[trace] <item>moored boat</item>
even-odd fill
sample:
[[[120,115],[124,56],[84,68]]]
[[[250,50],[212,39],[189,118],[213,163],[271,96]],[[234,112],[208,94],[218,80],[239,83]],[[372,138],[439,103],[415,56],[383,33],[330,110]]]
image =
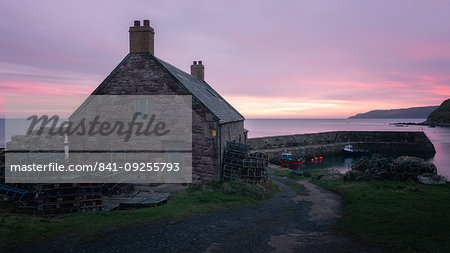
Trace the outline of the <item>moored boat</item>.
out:
[[[363,155],[368,153],[369,151],[365,149],[356,149],[350,144],[348,144],[344,146],[343,150],[343,154],[346,155]]]
[[[304,165],[305,163],[305,159],[302,157],[300,157],[296,159],[294,159],[291,152],[287,150],[284,150],[282,153],[282,157],[280,160],[280,162],[281,166],[292,169],[297,169]]]

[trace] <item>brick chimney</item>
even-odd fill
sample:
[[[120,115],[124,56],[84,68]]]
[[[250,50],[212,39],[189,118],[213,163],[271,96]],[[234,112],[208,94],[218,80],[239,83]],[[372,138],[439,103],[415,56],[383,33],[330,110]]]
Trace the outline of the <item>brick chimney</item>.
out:
[[[198,61],[198,64],[197,61],[193,61],[193,64],[191,66],[191,75],[203,81],[204,79],[204,64],[203,66],[202,61]]]
[[[150,20],[143,20],[143,26],[141,26],[139,20],[134,20],[134,26],[129,28],[130,49],[130,53],[149,52],[154,55],[154,29],[150,25]]]

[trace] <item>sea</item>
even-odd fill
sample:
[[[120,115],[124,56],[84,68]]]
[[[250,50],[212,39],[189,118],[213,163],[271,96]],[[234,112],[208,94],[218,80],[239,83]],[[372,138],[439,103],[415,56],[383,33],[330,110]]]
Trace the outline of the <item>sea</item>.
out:
[[[450,127],[434,127],[415,125],[406,125],[400,128],[390,123],[420,123],[426,119],[252,119],[245,119],[245,128],[249,131],[248,138],[271,136],[312,133],[332,131],[421,131],[426,134],[433,144],[436,150],[434,157],[423,157],[429,162],[433,162],[436,166],[438,170],[438,174],[445,176],[450,179]],[[344,172],[350,169],[352,164],[357,160],[354,158],[347,158],[336,156],[334,157],[325,157],[321,163],[307,161],[306,166],[310,168],[333,168]],[[5,133],[5,119],[0,119],[0,147],[5,148],[5,140],[9,141],[11,136],[15,133]],[[16,127],[17,134],[24,133],[26,128],[20,127]],[[18,126],[24,124],[17,124]]]
[[[403,125],[403,128],[391,124],[394,123],[419,123],[425,121],[425,119],[246,119],[245,124],[245,128],[249,131],[248,138],[271,136],[314,133],[333,131],[419,131],[424,132],[433,144],[436,150],[434,157],[423,157],[426,161],[434,163],[438,170],[438,174],[445,176],[450,180],[450,127],[434,127],[415,125]],[[344,172],[348,171],[352,165],[359,158],[346,158],[338,156],[324,158],[322,162],[306,161],[306,168],[332,168]]]

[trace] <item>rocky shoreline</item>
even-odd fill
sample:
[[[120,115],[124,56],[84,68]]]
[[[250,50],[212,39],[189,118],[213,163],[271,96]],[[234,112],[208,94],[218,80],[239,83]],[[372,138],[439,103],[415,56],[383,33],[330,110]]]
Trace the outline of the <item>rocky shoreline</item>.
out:
[[[442,123],[427,123],[426,121],[424,122],[419,123],[411,122],[401,122],[391,123],[390,125],[400,126],[409,125],[427,126],[432,127],[450,127],[450,123],[446,124]]]

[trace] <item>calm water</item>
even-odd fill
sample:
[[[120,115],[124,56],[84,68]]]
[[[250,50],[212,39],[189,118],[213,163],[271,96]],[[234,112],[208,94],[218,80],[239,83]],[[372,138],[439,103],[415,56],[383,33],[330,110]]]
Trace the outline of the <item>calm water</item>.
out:
[[[432,142],[436,150],[435,156],[427,161],[433,162],[438,169],[438,173],[445,176],[450,179],[450,128],[437,127],[433,128],[425,126],[417,126],[397,127],[390,125],[390,123],[405,122],[413,122],[417,123],[422,122],[426,119],[246,119],[245,124],[245,128],[249,130],[249,138],[258,137],[297,134],[322,132],[331,131],[423,131]],[[333,157],[325,158],[321,164],[312,163],[308,161],[307,166],[311,168],[335,168],[344,171],[349,170],[354,161],[352,158]]]
[[[4,148],[5,146],[5,140],[6,142],[10,141],[12,136],[17,135],[24,135],[27,131],[30,125],[30,121],[26,119],[9,119],[5,120],[4,118],[0,118],[0,148]],[[67,119],[63,118],[60,118],[57,125],[58,126]]]

